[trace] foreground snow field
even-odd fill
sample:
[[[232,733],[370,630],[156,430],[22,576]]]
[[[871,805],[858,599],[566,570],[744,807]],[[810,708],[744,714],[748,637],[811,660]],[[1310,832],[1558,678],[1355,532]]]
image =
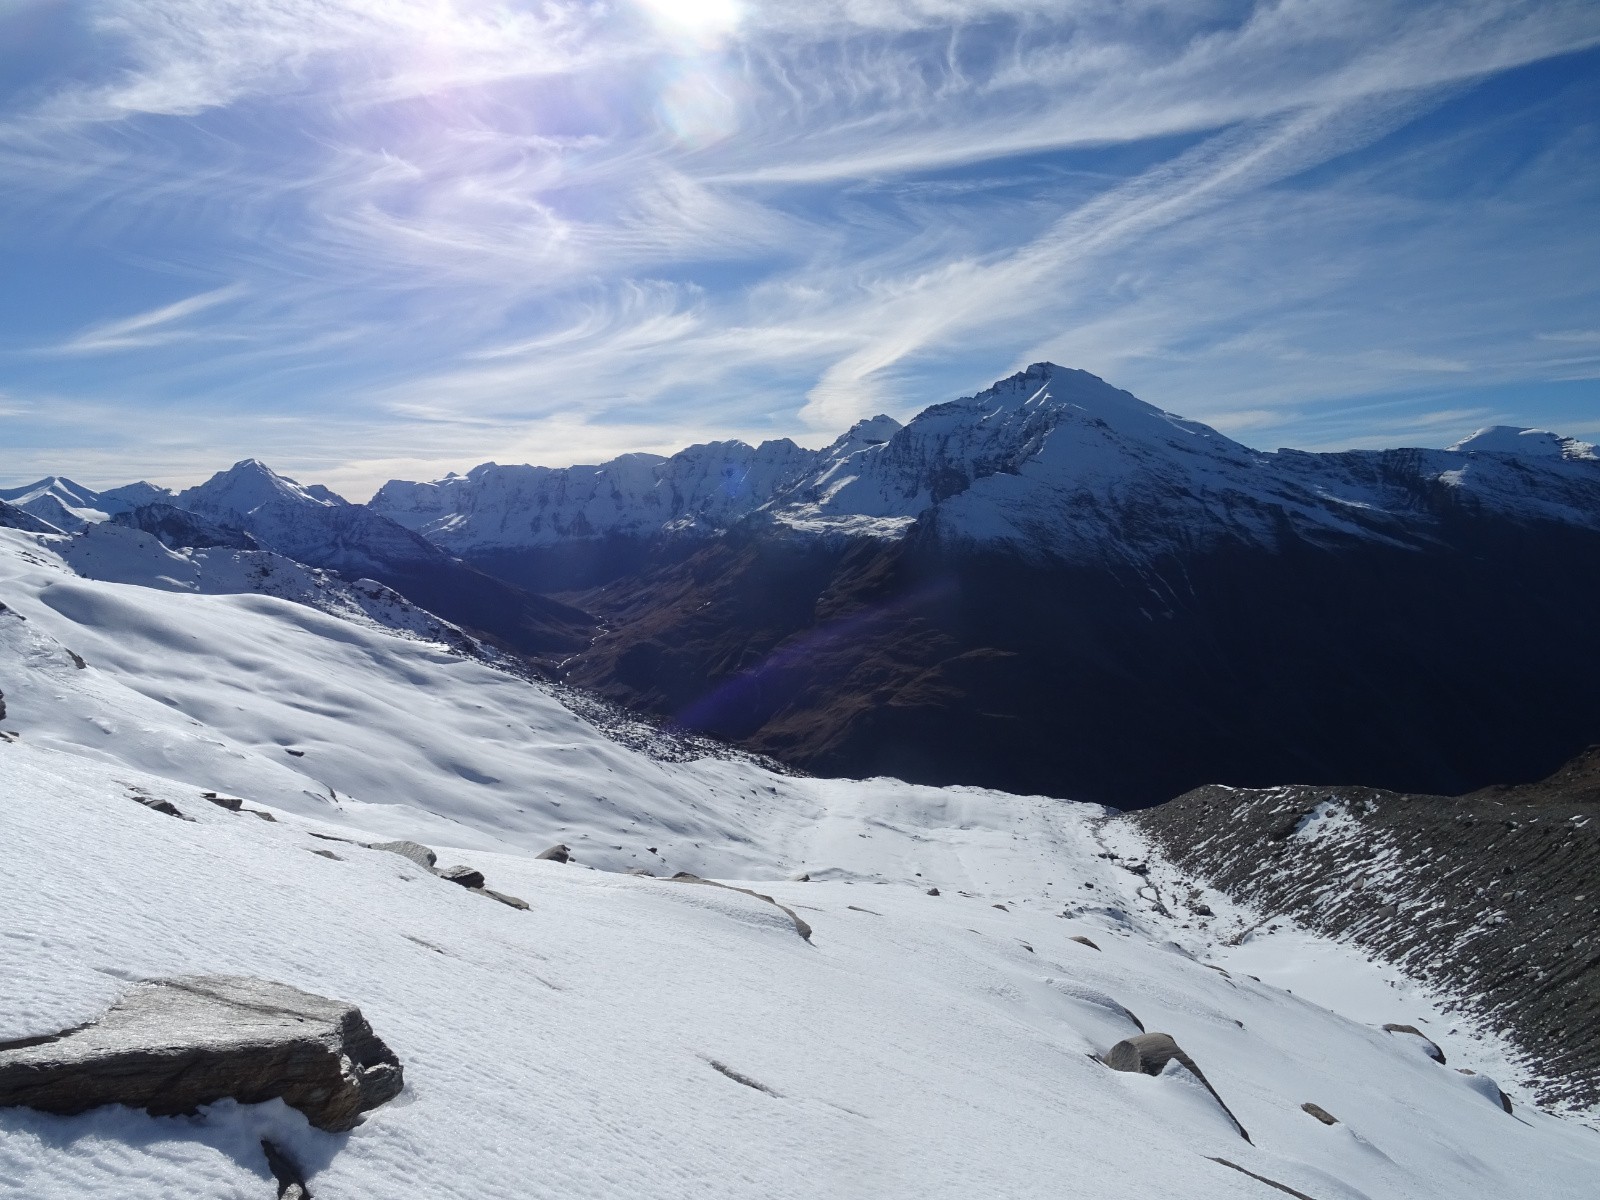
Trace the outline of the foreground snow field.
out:
[[[1281,1194],[1245,1171],[1318,1199],[1592,1196],[1600,1137],[1575,1116],[1555,1117],[1522,1104],[1513,1062],[1392,972],[1283,923],[1227,945],[1260,918],[1206,893],[1211,918],[1184,904],[1189,884],[1166,863],[1129,871],[1149,850],[1103,808],[968,789],[786,777],[737,759],[663,763],[607,739],[543,689],[363,613],[342,617],[260,594],[215,595],[80,578],[60,557],[61,540],[0,530],[0,834],[8,861],[0,877],[0,1042],[91,1020],[134,981],[180,974],[252,974],[356,1003],[405,1065],[407,1090],[350,1134],[322,1134],[282,1105],[214,1105],[195,1117],[154,1118],[121,1108],[68,1117],[0,1109],[0,1196],[270,1197],[273,1187],[258,1144],[264,1131],[293,1152],[318,1197],[1264,1197]],[[1248,1143],[1190,1074],[1118,1074],[1092,1057],[1139,1028],[1173,1034],[1251,1135]],[[354,843],[405,837],[483,870],[490,887],[528,901],[522,912],[430,875],[401,856]],[[810,923],[808,942],[778,908],[745,894],[625,874],[631,868],[750,881]],[[1445,1067],[1382,1022],[1420,1023],[1449,1056]],[[275,822],[208,804],[201,790],[231,793]],[[1520,1102],[1508,1115],[1484,1086],[1486,1073]],[[556,841],[574,848],[568,865],[533,858]],[[172,803],[188,822],[136,803],[135,794]],[[1329,1127],[1301,1110],[1309,1100],[1340,1119]]]

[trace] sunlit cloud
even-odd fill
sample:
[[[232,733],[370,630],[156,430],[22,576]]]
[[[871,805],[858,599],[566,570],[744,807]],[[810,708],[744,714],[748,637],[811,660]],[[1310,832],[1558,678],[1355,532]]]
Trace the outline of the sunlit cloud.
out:
[[[853,419],[885,409],[902,416],[1042,357],[1090,368],[1164,406],[1285,442],[1361,438],[1367,396],[1418,414],[1497,404],[1436,393],[1591,380],[1600,315],[1595,132],[1576,117],[1600,100],[1595,75],[1561,64],[1600,53],[1600,10],[1585,0],[1291,0],[1038,0],[824,0],[808,5],[712,0],[89,0],[37,9],[29,37],[53,20],[94,52],[40,68],[0,98],[0,214],[41,265],[13,286],[50,296],[0,334],[0,384],[16,397],[69,394],[86,411],[182,412],[206,430],[180,451],[125,421],[125,459],[173,464],[189,453],[279,452],[352,484],[403,464],[466,467],[512,448],[546,462],[729,432],[826,440]],[[359,450],[331,459],[293,446],[330,422]],[[65,455],[72,437],[26,399],[6,402]]]

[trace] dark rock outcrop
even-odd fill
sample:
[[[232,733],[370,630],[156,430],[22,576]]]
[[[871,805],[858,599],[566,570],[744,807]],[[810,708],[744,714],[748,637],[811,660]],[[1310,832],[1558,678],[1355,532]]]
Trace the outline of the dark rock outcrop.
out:
[[[140,530],[153,536],[168,548],[226,548],[250,551],[260,550],[259,542],[246,532],[206,518],[168,503],[152,503],[114,514],[110,518],[112,524]]]
[[[1587,613],[1600,589],[1600,533],[1553,525],[1513,526],[1455,508],[1447,489],[1417,499],[1441,506],[1432,537],[1414,547],[1362,540],[1335,546],[1300,539],[1286,517],[1278,552],[1228,544],[1143,559],[1116,551],[1095,562],[1056,562],[942,541],[936,522],[925,519],[898,541],[798,538],[753,520],[702,543],[671,540],[624,577],[567,598],[604,619],[601,634],[564,663],[564,678],[622,705],[704,731],[811,773],[980,786],[1133,807],[1155,804],[1211,780],[1262,787],[1287,779],[1360,779],[1405,791],[1456,792],[1548,771],[1600,731],[1600,689],[1592,684],[1600,627]]]
[[[1600,747],[1594,747],[1539,783],[1490,788],[1459,797],[1399,793],[1364,787],[1290,786],[1258,790],[1210,786],[1124,818],[1146,831],[1177,865],[1266,914],[1286,914],[1322,934],[1345,939],[1457,997],[1460,1009],[1507,1033],[1538,1067],[1528,1083],[1543,1102],[1600,1103]]]
[[[68,1116],[108,1104],[122,1104],[160,1115],[187,1113],[226,1097],[250,1104],[280,1098],[323,1130],[342,1131],[352,1128],[365,1112],[397,1096],[404,1085],[401,1064],[354,1005],[314,995],[283,984],[245,977],[195,976],[137,985],[95,1022],[56,1034],[0,1043],[0,1106],[23,1106]]]
[[[1158,1032],[1146,1032],[1116,1043],[1101,1057],[1105,1065],[1115,1070],[1142,1073],[1153,1076],[1160,1075],[1170,1062],[1176,1061],[1187,1070],[1205,1087],[1245,1140],[1250,1141],[1248,1133],[1234,1115],[1192,1058],[1187,1055],[1170,1035]]]

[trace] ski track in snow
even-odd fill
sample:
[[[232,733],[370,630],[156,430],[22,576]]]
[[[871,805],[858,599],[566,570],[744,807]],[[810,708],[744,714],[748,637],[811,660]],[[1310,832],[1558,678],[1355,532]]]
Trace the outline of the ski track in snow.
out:
[[[1103,808],[971,789],[787,777],[736,759],[665,763],[608,740],[541,687],[429,642],[262,594],[210,595],[80,579],[36,536],[0,530],[1,839],[0,1040],[50,1032],[95,1017],[133,981],[185,973],[250,973],[356,1003],[405,1064],[407,1090],[348,1135],[322,1134],[282,1105],[214,1104],[196,1117],[156,1118],[116,1107],[68,1118],[0,1109],[0,1197],[269,1197],[260,1136],[288,1147],[319,1197],[1238,1197],[1265,1197],[1271,1189],[1215,1158],[1320,1199],[1590,1197],[1600,1152],[1594,1130],[1522,1105],[1509,1117],[1458,1064],[1508,1083],[1515,1062],[1389,968],[1195,887]],[[1188,1072],[1116,1074],[1093,1058],[1138,1027],[1176,1037],[1252,1136],[1248,1145]],[[531,905],[519,912],[428,874],[401,856],[311,834],[364,841],[412,837]],[[807,943],[779,910],[747,894],[625,874],[634,867],[740,881],[796,910],[814,929]],[[1382,1021],[1420,1022],[1451,1057],[1442,1068]],[[228,793],[277,817],[272,824],[206,802],[202,788]],[[134,793],[171,801],[191,822],[136,803]],[[576,853],[567,865],[532,858],[557,841]],[[1308,1100],[1341,1119],[1328,1128],[1300,1110]]]

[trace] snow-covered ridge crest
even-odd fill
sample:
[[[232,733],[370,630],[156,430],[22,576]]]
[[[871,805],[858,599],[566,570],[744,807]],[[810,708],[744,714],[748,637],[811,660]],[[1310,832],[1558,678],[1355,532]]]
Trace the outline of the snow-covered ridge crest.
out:
[[[664,532],[711,533],[754,514],[805,534],[845,533],[895,538],[921,520],[954,542],[1010,545],[1027,553],[1077,559],[1181,553],[1225,542],[1275,549],[1286,535],[1321,543],[1371,541],[1412,545],[1425,542],[1453,504],[1515,521],[1552,521],[1600,529],[1600,462],[1590,445],[1541,431],[1485,430],[1447,450],[1360,451],[1337,454],[1253,450],[1202,424],[1159,409],[1087,372],[1039,362],[979,393],[927,408],[905,425],[883,416],[861,422],[825,449],[809,452],[788,442],[706,444],[666,457],[631,455],[597,466],[555,469],[488,465],[429,484],[391,481],[371,500],[372,507],[457,554],[513,551],[610,536],[651,537]]]

